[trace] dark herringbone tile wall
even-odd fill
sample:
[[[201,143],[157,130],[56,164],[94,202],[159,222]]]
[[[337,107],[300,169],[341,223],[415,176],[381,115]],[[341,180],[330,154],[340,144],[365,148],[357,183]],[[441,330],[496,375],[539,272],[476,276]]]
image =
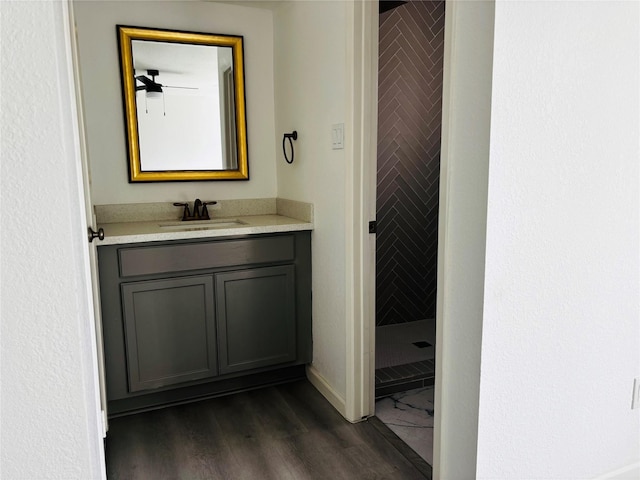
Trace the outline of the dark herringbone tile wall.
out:
[[[386,325],[435,317],[437,258],[437,241],[442,85],[445,1],[421,1],[415,0],[380,15],[379,44],[379,100],[377,186],[377,241],[376,280],[377,300],[376,325]]]

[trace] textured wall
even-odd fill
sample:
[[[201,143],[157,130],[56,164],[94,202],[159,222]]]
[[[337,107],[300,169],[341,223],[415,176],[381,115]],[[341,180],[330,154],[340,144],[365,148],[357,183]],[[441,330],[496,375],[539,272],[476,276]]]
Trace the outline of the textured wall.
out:
[[[639,2],[496,2],[489,180],[486,234],[486,259],[479,412],[477,479],[546,478],[591,478],[623,466],[640,467],[640,409],[631,410],[633,378],[640,374],[640,96],[640,6]]]
[[[444,39],[444,0],[410,2],[380,15],[379,39],[379,101],[377,194],[376,325],[385,325],[435,317],[437,260],[437,239],[441,119],[443,49]]]
[[[80,177],[80,166],[75,147],[77,141],[72,128],[72,97],[69,87],[71,81],[64,42],[68,34],[63,27],[64,2],[1,2],[2,40],[1,108],[2,150],[0,199],[2,203],[1,258],[1,389],[0,467],[4,479],[99,479],[103,473],[102,440],[98,427],[95,363],[92,349],[95,339],[90,336],[90,301],[88,295],[87,245]]]

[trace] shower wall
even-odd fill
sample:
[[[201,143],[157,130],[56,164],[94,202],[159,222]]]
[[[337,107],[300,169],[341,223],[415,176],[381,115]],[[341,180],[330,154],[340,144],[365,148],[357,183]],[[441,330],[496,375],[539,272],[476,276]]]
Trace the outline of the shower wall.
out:
[[[377,326],[435,318],[437,259],[437,241],[443,57],[445,1],[421,1],[415,0],[380,15],[379,36],[379,97],[377,181],[376,319]]]

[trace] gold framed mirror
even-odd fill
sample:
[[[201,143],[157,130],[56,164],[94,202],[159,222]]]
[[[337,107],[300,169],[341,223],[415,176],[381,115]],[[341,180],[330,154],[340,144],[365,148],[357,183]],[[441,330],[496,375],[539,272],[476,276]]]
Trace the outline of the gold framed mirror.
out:
[[[249,180],[246,124],[243,45],[243,36],[187,32],[117,25],[130,182],[233,180]]]

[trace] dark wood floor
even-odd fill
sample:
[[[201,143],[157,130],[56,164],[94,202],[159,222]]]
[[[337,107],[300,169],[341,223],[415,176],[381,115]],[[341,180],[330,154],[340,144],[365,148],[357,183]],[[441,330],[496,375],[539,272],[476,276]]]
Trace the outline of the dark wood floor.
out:
[[[226,479],[252,480],[359,479],[400,479],[405,480],[430,478],[428,465],[397,442],[397,437],[376,419],[354,424],[345,421],[307,381],[298,382],[112,419],[107,440],[107,473],[109,479]]]

